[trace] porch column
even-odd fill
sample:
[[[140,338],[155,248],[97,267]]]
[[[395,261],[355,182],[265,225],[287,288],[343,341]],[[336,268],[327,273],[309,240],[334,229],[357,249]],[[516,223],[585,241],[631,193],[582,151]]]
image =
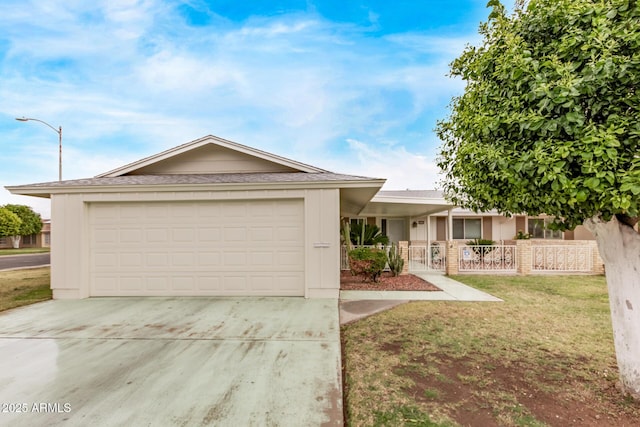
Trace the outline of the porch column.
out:
[[[409,241],[399,241],[398,244],[398,250],[400,255],[404,262],[403,268],[400,274],[405,275],[409,273]]]
[[[431,215],[427,215],[426,220],[426,235],[427,247],[430,243],[430,238],[431,220]]]
[[[452,233],[453,227],[453,223],[452,208],[450,208],[449,210],[448,208],[447,228],[447,239],[448,241],[453,240],[453,231]]]
[[[446,244],[446,271],[445,269],[447,275],[455,275],[459,274],[459,249],[457,241],[449,240]]]
[[[527,275],[531,274],[532,268],[532,256],[533,258],[531,240],[516,240],[516,251],[517,272],[523,275]]]

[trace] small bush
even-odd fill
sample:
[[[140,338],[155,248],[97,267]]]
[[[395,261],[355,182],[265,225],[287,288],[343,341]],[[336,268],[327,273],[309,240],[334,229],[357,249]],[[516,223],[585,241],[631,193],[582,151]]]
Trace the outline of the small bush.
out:
[[[361,275],[374,282],[377,282],[387,262],[387,256],[384,250],[373,248],[368,248],[364,247],[354,249],[348,252],[349,258],[349,264],[352,274],[357,275]]]

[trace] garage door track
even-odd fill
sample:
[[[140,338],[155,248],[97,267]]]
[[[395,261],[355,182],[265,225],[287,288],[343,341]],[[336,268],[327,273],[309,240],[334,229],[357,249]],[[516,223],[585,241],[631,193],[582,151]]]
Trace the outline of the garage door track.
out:
[[[0,313],[0,425],[25,426],[62,424],[66,426],[165,425],[267,426],[342,425],[341,372],[337,300],[290,298],[225,298],[205,297],[183,298],[134,298],[130,297],[51,301]]]

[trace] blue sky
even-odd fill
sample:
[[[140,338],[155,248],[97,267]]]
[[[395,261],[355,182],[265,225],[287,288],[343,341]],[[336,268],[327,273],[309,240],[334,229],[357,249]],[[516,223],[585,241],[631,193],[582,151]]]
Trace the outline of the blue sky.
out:
[[[0,11],[0,186],[52,181],[57,179],[57,133],[38,122],[15,122],[15,117],[34,117],[63,128],[63,179],[87,178],[208,134],[214,135],[337,172],[387,178],[385,189],[432,189],[439,181],[435,158],[439,142],[433,130],[438,119],[445,118],[451,97],[463,92],[463,82],[447,77],[449,63],[462,52],[465,45],[479,43],[478,26],[489,15],[485,0],[306,1],[168,0],[3,0]],[[49,215],[48,201],[11,195],[1,188],[0,203],[30,204],[45,217]]]

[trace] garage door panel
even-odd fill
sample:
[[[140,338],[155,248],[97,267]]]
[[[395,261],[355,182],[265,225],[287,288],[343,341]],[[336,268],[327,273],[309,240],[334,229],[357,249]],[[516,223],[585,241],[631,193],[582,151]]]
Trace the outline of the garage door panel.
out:
[[[142,252],[120,252],[119,255],[119,267],[126,268],[133,268],[138,269],[144,267],[143,256]]]
[[[146,243],[152,243],[156,244],[161,243],[169,243],[169,229],[165,228],[146,228]]]
[[[221,266],[221,252],[198,252],[198,265],[202,267],[207,267],[212,268]]]
[[[304,295],[304,257],[303,202],[298,200],[270,200],[195,202],[93,203],[90,208],[91,295]]]
[[[230,226],[225,228],[223,233],[224,237],[224,242],[229,243],[239,242],[244,245],[246,243],[247,239],[246,227],[242,226]]]
[[[143,280],[141,277],[124,277],[120,279],[120,288],[124,291],[144,291]]]
[[[167,277],[156,277],[150,276],[152,277],[146,277],[145,284],[145,289],[151,292],[166,291],[169,289],[169,281]]]
[[[200,242],[206,243],[210,246],[217,246],[221,239],[222,233],[221,229],[218,227],[213,228],[211,227],[203,227],[198,230],[198,237]]]

